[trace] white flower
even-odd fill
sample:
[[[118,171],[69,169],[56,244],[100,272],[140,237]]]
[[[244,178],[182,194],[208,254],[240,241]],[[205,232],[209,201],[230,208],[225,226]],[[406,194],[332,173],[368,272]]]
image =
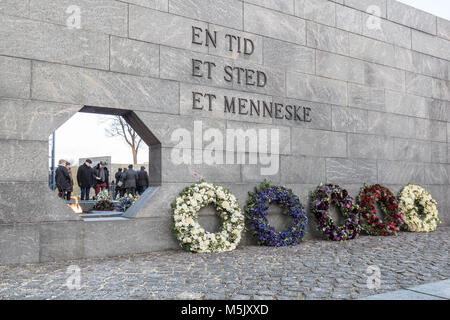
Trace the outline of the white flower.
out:
[[[237,202],[236,197],[220,186],[216,186],[206,183],[200,183],[181,193],[176,199],[176,207],[173,214],[174,226],[178,233],[178,238],[190,252],[221,252],[235,249],[241,238],[241,233],[244,228],[244,217]],[[218,203],[220,208],[219,212],[224,224],[222,231],[219,233],[207,233],[199,224],[197,220],[197,212],[203,207],[212,203]],[[216,202],[217,198],[221,201]]]
[[[228,211],[232,209],[231,208],[230,205],[228,201],[224,201],[222,204],[222,206],[224,209]]]
[[[437,228],[437,224],[440,222],[436,205],[436,202],[426,190],[419,186],[413,185],[409,185],[402,190],[399,197],[399,211],[403,214],[405,223],[410,231],[417,232],[428,232],[433,231]],[[419,210],[416,206],[416,200],[422,208],[425,216],[424,218],[419,214]]]
[[[203,199],[202,195],[199,193],[195,193],[194,192],[193,197],[195,200],[200,201]]]
[[[226,199],[226,196],[224,192],[222,191],[217,191],[217,195],[219,199]]]

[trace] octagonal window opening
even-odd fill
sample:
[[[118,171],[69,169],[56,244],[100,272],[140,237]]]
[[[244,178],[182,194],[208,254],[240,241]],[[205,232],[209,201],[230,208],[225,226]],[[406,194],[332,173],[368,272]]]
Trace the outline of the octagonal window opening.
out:
[[[120,109],[85,106],[49,136],[49,186],[61,200],[66,202],[69,207],[85,221],[116,220],[125,220],[135,216],[139,207],[151,198],[161,184],[161,144],[148,128],[133,111]]]

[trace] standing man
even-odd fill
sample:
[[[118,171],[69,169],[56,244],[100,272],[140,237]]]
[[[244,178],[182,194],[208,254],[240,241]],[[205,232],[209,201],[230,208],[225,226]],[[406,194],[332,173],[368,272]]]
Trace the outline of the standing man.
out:
[[[66,161],[64,160],[59,160],[58,166],[55,172],[55,179],[56,185],[58,189],[58,194],[60,198],[62,198],[66,199],[67,197],[67,192],[70,188],[70,181],[71,181],[69,173],[66,167]]]
[[[120,178],[123,183],[121,188],[120,191],[120,196],[122,199],[125,195],[126,190],[125,185],[125,175],[126,177],[127,168],[123,168],[121,176],[121,178]]]
[[[124,178],[126,193],[135,196],[136,192],[136,188],[137,184],[138,176],[137,172],[133,169],[133,165],[129,165],[127,171],[123,174]]]
[[[115,182],[116,184],[114,198],[115,200],[117,197],[117,195],[121,195],[121,190],[124,185],[123,186],[122,173],[122,168],[119,168],[117,172],[115,174]]]
[[[73,181],[73,176],[71,168],[71,163],[67,162],[66,163],[66,168],[68,171],[70,179],[70,182],[69,187],[66,193],[67,199],[67,200],[71,200],[71,194],[72,196],[74,182]]]
[[[141,170],[138,173],[138,184],[137,186],[139,195],[141,195],[145,192],[149,185],[149,178],[148,174],[145,170],[145,166],[141,166]]]
[[[100,191],[109,188],[109,172],[105,162],[101,161],[94,169],[96,178],[95,189],[95,196],[97,196]]]
[[[77,181],[81,191],[81,200],[89,200],[90,189],[94,184],[95,175],[94,171],[91,167],[92,161],[89,159],[87,159],[84,164],[79,167],[77,174]]]

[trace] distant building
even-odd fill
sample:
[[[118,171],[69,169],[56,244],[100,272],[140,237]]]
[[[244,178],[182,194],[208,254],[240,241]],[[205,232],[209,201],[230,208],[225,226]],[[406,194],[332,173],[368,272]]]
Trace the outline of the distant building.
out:
[[[120,168],[128,168],[128,167],[131,163],[122,164],[112,163],[111,164],[112,161],[111,156],[104,156],[102,157],[90,157],[80,158],[79,160],[79,164],[80,166],[85,163],[86,158],[87,159],[91,159],[92,161],[92,166],[94,167],[99,163],[102,161],[106,162],[106,167],[107,167],[110,174],[110,183],[115,180],[115,174],[118,170]],[[149,163],[145,163],[143,164],[139,164],[133,165],[134,169],[136,170],[140,170],[141,166],[144,166],[148,172],[149,167]]]
[[[111,170],[111,156],[104,156],[102,157],[90,157],[80,158],[79,161],[79,166],[80,166],[85,163],[86,159],[88,159],[92,160],[92,166],[95,166],[102,161],[106,163],[106,166],[110,172]]]

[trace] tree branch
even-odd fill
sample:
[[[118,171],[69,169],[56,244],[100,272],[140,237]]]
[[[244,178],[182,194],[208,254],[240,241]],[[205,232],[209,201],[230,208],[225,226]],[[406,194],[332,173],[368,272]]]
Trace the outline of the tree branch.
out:
[[[110,123],[110,127],[105,129],[107,136],[111,137],[115,137],[119,136],[123,138],[127,144],[131,147],[134,159],[142,145],[142,140],[134,129],[120,116],[116,116]]]

